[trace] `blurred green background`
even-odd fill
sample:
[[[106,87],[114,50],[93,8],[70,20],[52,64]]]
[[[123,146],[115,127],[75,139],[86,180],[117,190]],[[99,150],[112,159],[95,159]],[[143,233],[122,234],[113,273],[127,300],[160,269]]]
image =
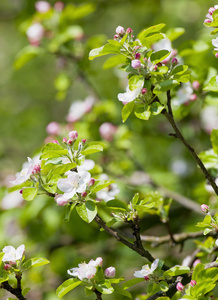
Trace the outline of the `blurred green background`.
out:
[[[121,190],[120,199],[128,201],[137,189],[143,196],[153,188],[143,184],[138,187],[128,184],[128,180],[136,170],[146,170],[158,184],[176,191],[201,203],[207,202],[209,198],[216,209],[215,198],[204,189],[204,178],[189,155],[180,143],[167,135],[172,131],[162,116],[143,122],[133,116],[122,126],[121,115],[122,104],[117,102],[117,94],[125,89],[125,73],[122,80],[120,73],[115,69],[102,70],[103,58],[89,62],[87,53],[91,48],[93,36],[98,36],[99,41],[112,38],[118,25],[132,28],[136,34],[146,27],[160,23],[167,23],[166,29],[173,27],[185,27],[185,34],[175,41],[174,47],[182,49],[187,41],[204,39],[208,47],[199,50],[184,58],[193,68],[193,76],[202,82],[207,78],[207,65],[217,68],[218,64],[212,53],[211,38],[209,30],[202,25],[208,8],[214,5],[214,1],[195,0],[182,0],[178,1],[168,0],[112,0],[86,1],[86,3],[94,3],[96,8],[94,12],[75,23],[83,28],[87,44],[78,66],[69,61],[65,69],[72,82],[64,100],[57,100],[57,92],[53,84],[60,68],[54,55],[47,53],[31,61],[18,71],[13,66],[16,55],[28,42],[26,36],[21,31],[21,24],[33,14],[35,0],[1,0],[0,5],[0,63],[1,67],[0,86],[0,169],[1,195],[3,199],[9,176],[20,170],[27,156],[32,157],[43,144],[47,136],[46,127],[49,122],[54,121],[61,123],[65,132],[71,128],[78,130],[80,137],[92,140],[100,140],[99,127],[103,122],[112,122],[115,126],[120,126],[118,134],[102,155],[93,155],[93,159],[98,162],[111,178],[116,179]],[[24,203],[19,208],[1,210],[0,221],[1,225],[0,246],[26,244],[26,257],[41,255],[51,260],[51,265],[39,270],[34,270],[24,276],[24,285],[30,286],[32,290],[28,299],[57,300],[54,291],[61,282],[69,277],[65,270],[77,266],[81,261],[103,256],[105,267],[113,265],[118,269],[118,275],[131,279],[134,271],[140,269],[145,262],[137,255],[107,236],[105,232],[100,232],[95,224],[85,224],[75,213],[69,223],[63,223],[64,208],[54,206],[53,199],[39,197],[31,203]],[[211,148],[209,136],[199,120],[199,113],[204,104],[202,98],[197,103],[186,109],[178,118],[185,135],[198,152]],[[91,111],[72,127],[67,127],[66,117],[70,106],[74,101],[85,98],[90,92],[98,95],[99,100]],[[198,220],[202,217],[183,208],[175,203],[172,208],[171,217],[171,224],[174,232],[197,230],[193,225],[193,220]],[[168,264],[181,263],[183,258],[193,251],[193,242],[186,242],[181,255],[179,246],[172,248],[166,245],[151,250],[155,257],[165,258]],[[144,234],[167,234],[166,229],[162,227],[158,217],[148,215],[142,222],[142,230]],[[77,288],[75,291],[64,297],[64,299],[85,299],[83,288]],[[177,160],[185,169],[184,174],[172,167]],[[71,3],[79,5],[82,1],[62,1],[66,4]],[[139,290],[134,291],[134,296],[143,291],[143,286],[139,286]],[[120,297],[106,296],[105,299],[125,299]],[[1,299],[6,299],[4,292],[0,291]],[[125,227],[120,229],[126,231]]]

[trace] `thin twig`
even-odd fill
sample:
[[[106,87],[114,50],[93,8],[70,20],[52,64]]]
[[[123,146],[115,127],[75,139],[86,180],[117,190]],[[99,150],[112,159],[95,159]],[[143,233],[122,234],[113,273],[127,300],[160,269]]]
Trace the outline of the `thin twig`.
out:
[[[18,298],[16,299],[23,300],[27,300],[22,294],[21,282],[22,274],[16,274],[17,283],[17,287],[15,288],[12,287],[8,282],[9,281],[2,282],[0,286],[0,288],[2,288],[8,291],[12,294]]]

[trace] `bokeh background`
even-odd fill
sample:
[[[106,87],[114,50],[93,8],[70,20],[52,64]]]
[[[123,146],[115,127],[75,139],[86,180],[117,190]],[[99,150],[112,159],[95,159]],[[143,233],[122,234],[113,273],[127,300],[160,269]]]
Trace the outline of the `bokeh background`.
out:
[[[208,64],[212,71],[218,67],[218,63],[212,53],[211,37],[209,31],[203,24],[208,8],[216,4],[214,1],[195,0],[182,0],[178,1],[168,0],[113,0],[85,1],[95,5],[95,10],[85,17],[73,22],[83,28],[84,32],[83,40],[77,44],[77,61],[61,60],[56,55],[46,52],[18,69],[14,69],[14,62],[20,50],[29,44],[23,29],[26,21],[35,13],[34,0],[1,0],[0,5],[0,63],[1,67],[0,86],[0,180],[1,185],[0,198],[5,199],[8,182],[22,167],[28,156],[32,157],[43,145],[48,135],[45,128],[52,120],[61,124],[63,134],[72,129],[78,130],[80,137],[90,140],[104,140],[98,131],[102,123],[109,122],[119,128],[112,140],[106,141],[107,147],[103,154],[90,156],[98,164],[100,169],[117,182],[120,189],[119,199],[129,201],[134,192],[139,191],[142,196],[154,191],[147,178],[147,173],[159,188],[163,186],[192,199],[197,203],[210,203],[216,210],[216,197],[205,189],[205,180],[190,156],[179,142],[167,135],[172,131],[161,115],[148,121],[140,121],[133,116],[123,125],[121,118],[122,104],[117,101],[117,94],[125,90],[127,76],[117,69],[102,70],[105,57],[89,62],[88,53],[96,44],[100,46],[109,38],[113,38],[117,25],[133,28],[135,35],[146,27],[160,23],[167,23],[166,30],[173,27],[184,27],[185,33],[174,42],[173,46],[181,51],[185,48],[191,50],[182,59],[193,68],[192,77],[202,84],[208,76]],[[23,242],[26,246],[26,257],[43,256],[52,261],[50,265],[30,272],[24,276],[24,285],[32,288],[28,299],[56,300],[55,288],[68,277],[66,270],[75,266],[82,261],[102,256],[105,266],[115,265],[118,275],[131,279],[134,270],[139,270],[145,262],[137,255],[107,236],[105,232],[100,232],[96,224],[85,224],[75,213],[69,223],[63,223],[64,208],[56,207],[53,200],[42,196],[29,203],[20,202],[16,204],[14,199],[8,198],[2,202],[0,213],[0,250],[6,245],[20,246]],[[211,148],[209,133],[202,119],[201,110],[212,105],[212,111],[216,111],[217,98],[216,93],[206,97],[200,97],[193,105],[181,107],[176,115],[183,132],[198,153]],[[174,201],[170,214],[170,221],[173,232],[190,231],[198,230],[192,225],[202,218],[201,214],[194,213]],[[193,252],[194,242],[187,242],[183,245],[172,248],[167,244],[151,250],[155,257],[165,259],[168,264],[182,263],[182,259]],[[78,100],[83,100],[89,95],[94,95],[96,102],[92,110],[74,124],[69,124],[66,119],[71,104]],[[142,219],[142,234],[163,235],[168,233],[157,216],[147,215]],[[57,81],[57,75],[66,73],[69,81],[67,90],[62,91]],[[78,288],[63,299],[85,299],[83,288]],[[133,293],[134,297],[145,290],[141,285]],[[80,6],[83,1],[62,1]],[[0,291],[1,299],[7,299],[4,292]],[[128,234],[126,226],[118,228]],[[119,299],[114,296],[106,296],[105,299]]]

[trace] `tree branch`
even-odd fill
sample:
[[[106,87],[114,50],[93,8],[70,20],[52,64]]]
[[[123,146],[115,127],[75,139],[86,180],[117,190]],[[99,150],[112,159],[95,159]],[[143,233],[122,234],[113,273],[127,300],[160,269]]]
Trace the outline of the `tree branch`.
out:
[[[2,288],[8,291],[12,294],[18,298],[16,299],[23,300],[27,300],[22,294],[21,282],[22,274],[20,273],[18,274],[15,275],[15,276],[17,280],[17,286],[18,287],[14,288],[7,282],[9,281],[2,282],[0,286],[0,288]]]

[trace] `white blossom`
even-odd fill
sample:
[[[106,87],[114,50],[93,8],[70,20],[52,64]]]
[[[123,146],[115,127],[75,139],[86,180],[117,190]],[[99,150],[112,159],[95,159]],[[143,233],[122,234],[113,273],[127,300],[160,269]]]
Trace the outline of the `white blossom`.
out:
[[[3,248],[3,252],[5,253],[2,260],[4,262],[10,261],[14,262],[18,260],[21,260],[24,254],[25,250],[25,246],[23,244],[21,245],[16,249],[12,246],[6,246]]]
[[[85,262],[78,265],[80,267],[73,268],[68,270],[67,273],[75,277],[77,277],[81,280],[86,279],[90,279],[94,277],[96,273],[97,269],[97,267],[102,265],[102,259],[98,258],[95,260],[90,260],[88,264],[86,263]]]
[[[70,107],[69,112],[67,117],[67,121],[70,122],[75,122],[79,120],[85,113],[89,112],[94,104],[95,101],[93,97],[92,96],[88,96],[84,101],[79,100],[72,103],[72,104]]]
[[[65,199],[69,199],[73,197],[76,193],[81,193],[85,191],[89,182],[91,177],[90,173],[81,167],[78,166],[77,169],[78,172],[73,171],[69,171],[64,174],[68,177],[64,179],[60,179],[57,184],[58,188],[64,193],[63,195]]]
[[[26,34],[28,38],[31,43],[36,43],[41,42],[39,41],[43,38],[44,34],[44,30],[43,26],[39,23],[34,23],[36,24],[33,24],[27,29]]]
[[[216,39],[212,39],[212,44],[215,48],[213,49],[216,51],[218,51],[218,36]]]
[[[171,42],[167,37],[165,38],[160,40],[152,45],[152,48],[156,51],[164,50],[168,50],[170,52],[170,56],[169,54],[168,59],[171,55],[172,49],[173,51]]]
[[[177,92],[177,94],[175,98],[174,99],[173,104],[176,105],[180,105],[188,102],[190,98],[190,96],[193,94],[193,90],[190,83],[189,82],[187,83],[183,83],[182,85]]]
[[[134,100],[138,97],[141,92],[141,90],[144,84],[144,82],[142,82],[141,86],[136,88],[137,89],[131,90],[130,91],[129,85],[128,85],[125,93],[119,93],[118,96],[118,100],[124,102],[124,104],[126,104],[133,101]]]
[[[140,271],[135,271],[134,276],[138,278],[144,278],[144,277],[149,275],[153,273],[155,270],[156,269],[157,269],[159,261],[159,259],[157,259],[151,264],[151,268],[150,269],[149,265],[144,265]]]
[[[105,201],[106,202],[115,198],[115,194],[116,196],[120,191],[116,183],[112,183],[112,184],[107,187],[106,187],[101,190],[95,193],[97,198]],[[108,180],[108,176],[106,174],[102,174],[100,178],[102,180]]]
[[[15,190],[17,191],[14,191],[5,195],[2,199],[1,202],[1,208],[4,210],[12,209],[21,205],[24,200],[19,190]]]

